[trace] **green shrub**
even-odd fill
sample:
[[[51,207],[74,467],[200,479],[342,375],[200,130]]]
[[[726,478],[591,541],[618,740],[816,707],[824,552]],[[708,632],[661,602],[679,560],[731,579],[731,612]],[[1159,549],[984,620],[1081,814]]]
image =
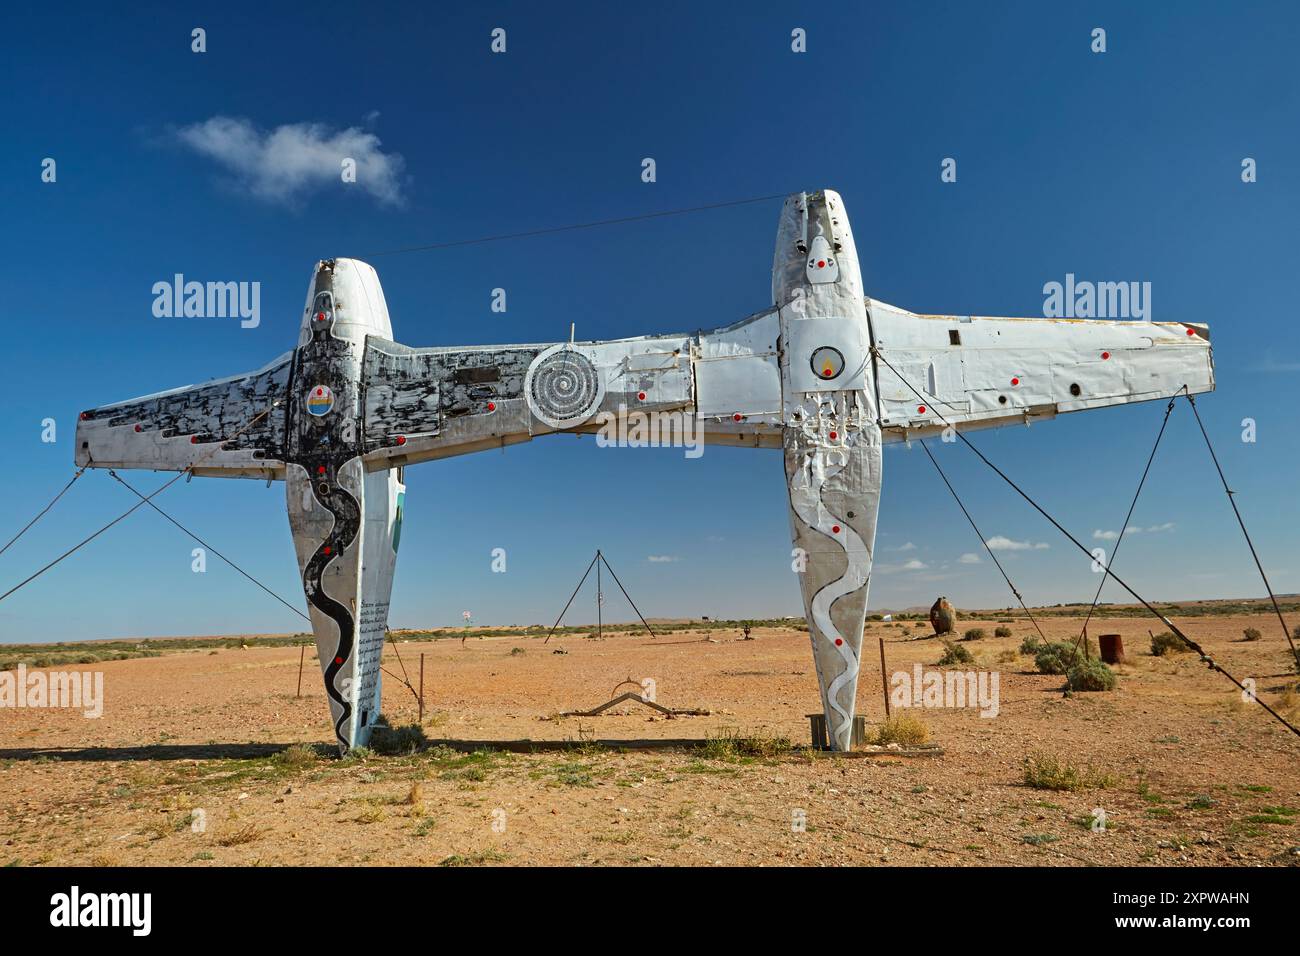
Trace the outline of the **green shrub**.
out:
[[[1035,652],[1035,663],[1039,673],[1054,675],[1065,675],[1073,659],[1077,657],[1082,660],[1082,655],[1077,651],[1072,644],[1065,642],[1052,642],[1045,645],[1039,645]]]
[[[1168,653],[1183,653],[1191,650],[1182,639],[1170,632],[1162,632],[1151,637],[1151,652],[1153,656],[1163,656]]]
[[[986,637],[986,632],[982,629],[978,628],[974,628],[966,631],[962,640],[970,641],[981,640]]]
[[[1251,627],[1243,629],[1243,641],[1251,642],[1260,640],[1262,636],[1260,631],[1258,629]]]
[[[749,758],[774,759],[789,753],[793,748],[793,742],[787,737],[768,734],[762,731],[752,734],[744,734],[735,729],[724,728],[717,734],[709,737],[700,754],[707,760],[737,761]]]
[[[1097,771],[1088,766],[1079,766],[1052,753],[1035,752],[1026,756],[1024,764],[1024,782],[1026,786],[1036,789],[1067,791],[1096,788],[1104,789],[1114,787],[1119,781],[1110,773]]]
[[[1023,639],[1018,652],[1024,655],[1029,655],[1036,654],[1042,645],[1037,637],[1030,636]]]
[[[426,747],[429,742],[424,730],[418,725],[414,724],[397,727],[392,727],[385,724],[377,724],[373,729],[369,747],[375,753],[392,756],[407,756]]]
[[[1011,638],[1013,633],[1010,627],[1003,626],[999,626],[994,630],[995,637],[1002,638]]]
[[[973,657],[967,649],[949,641],[943,641],[946,650],[935,666],[948,666],[973,662]]]
[[[272,762],[281,768],[290,771],[300,771],[315,765],[319,759],[316,751],[312,746],[304,744],[294,744],[275,754],[272,758]]]
[[[1113,671],[1099,659],[1078,659],[1067,671],[1067,684],[1071,691],[1108,691],[1114,689],[1116,681]]]

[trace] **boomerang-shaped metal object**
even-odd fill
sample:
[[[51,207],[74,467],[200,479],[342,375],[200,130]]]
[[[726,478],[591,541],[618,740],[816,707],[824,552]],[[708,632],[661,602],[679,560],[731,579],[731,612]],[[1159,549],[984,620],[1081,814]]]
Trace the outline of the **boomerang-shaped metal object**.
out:
[[[256,372],[83,412],[77,430],[76,463],[81,466],[185,471],[202,476],[284,479],[288,513],[340,750],[366,744],[380,707],[380,667],[404,502],[403,467],[419,462],[502,447],[555,432],[588,432],[676,414],[709,443],[784,450],[793,544],[830,740],[835,750],[849,750],[880,493],[883,442],[937,435],[948,424],[962,430],[1030,422],[1062,413],[1213,390],[1214,377],[1207,326],[1184,323],[918,315],[865,297],[849,218],[838,194],[829,190],[788,196],[781,212],[773,269],[771,308],[716,330],[598,342],[416,349],[396,343],[376,270],[362,261],[342,258],[318,262],[312,276],[297,347]]]

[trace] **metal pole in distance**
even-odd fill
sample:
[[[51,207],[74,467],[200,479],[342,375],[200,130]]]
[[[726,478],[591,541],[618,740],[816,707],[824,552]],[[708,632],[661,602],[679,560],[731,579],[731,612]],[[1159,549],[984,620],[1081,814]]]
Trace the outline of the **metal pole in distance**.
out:
[[[425,654],[422,652],[420,656],[419,689],[419,721],[421,725],[423,724],[425,703],[424,698],[424,670]]]
[[[885,713],[887,718],[891,717],[889,687],[886,666],[884,642],[883,637],[879,637],[879,648],[881,665],[882,687]]]
[[[622,584],[616,573],[605,558],[602,553],[598,551],[598,556],[601,561],[610,572],[623,595],[636,612],[643,625],[650,634],[652,638],[657,637]]]
[[[300,665],[298,677],[298,684],[296,696],[301,699],[302,676],[305,657],[305,649],[306,645],[305,644],[301,646],[300,653]]]
[[[596,566],[597,574],[597,594],[596,598],[598,622],[598,639],[603,639],[603,611],[602,606],[603,596],[602,589],[601,566],[603,559],[600,551],[598,549]]]
[[[558,625],[587,578],[591,569],[601,557],[598,549],[593,561],[589,565],[570,598],[548,634],[544,644],[548,642],[554,631]]]

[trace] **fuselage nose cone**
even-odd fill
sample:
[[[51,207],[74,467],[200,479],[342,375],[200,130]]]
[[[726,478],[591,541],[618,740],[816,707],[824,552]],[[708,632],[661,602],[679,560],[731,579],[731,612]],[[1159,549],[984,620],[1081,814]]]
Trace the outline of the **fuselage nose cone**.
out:
[[[811,241],[806,263],[806,270],[809,282],[816,284],[833,283],[839,279],[839,266],[836,254],[831,245],[825,237],[820,235],[814,237]]]

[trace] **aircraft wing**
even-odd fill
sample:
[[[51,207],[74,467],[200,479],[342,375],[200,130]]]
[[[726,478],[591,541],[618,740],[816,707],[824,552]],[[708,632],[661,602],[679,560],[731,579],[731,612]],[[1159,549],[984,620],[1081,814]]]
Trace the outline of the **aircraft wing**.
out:
[[[779,447],[781,407],[777,310],[770,309],[727,327],[705,332],[590,342],[445,348],[412,348],[374,336],[368,337],[362,374],[365,447],[368,468],[390,467],[504,446],[554,432],[594,433],[614,422],[636,420],[636,413],[653,413],[655,436],[665,445],[677,439]]]
[[[183,471],[193,464],[196,475],[220,477],[283,478],[285,464],[280,460],[285,442],[286,397],[293,355],[287,352],[259,371],[196,385],[179,388],[85,411],[78,422],[76,441],[77,466]]]
[[[882,423],[887,441],[914,437],[918,431],[943,427],[937,415],[963,430],[1019,423],[1062,413],[1167,398],[1185,388],[1190,395],[1213,390],[1215,381],[1207,326],[1187,323],[1159,323],[1089,319],[1009,318],[915,314],[880,302],[867,302],[874,345],[878,350],[876,369]]]

